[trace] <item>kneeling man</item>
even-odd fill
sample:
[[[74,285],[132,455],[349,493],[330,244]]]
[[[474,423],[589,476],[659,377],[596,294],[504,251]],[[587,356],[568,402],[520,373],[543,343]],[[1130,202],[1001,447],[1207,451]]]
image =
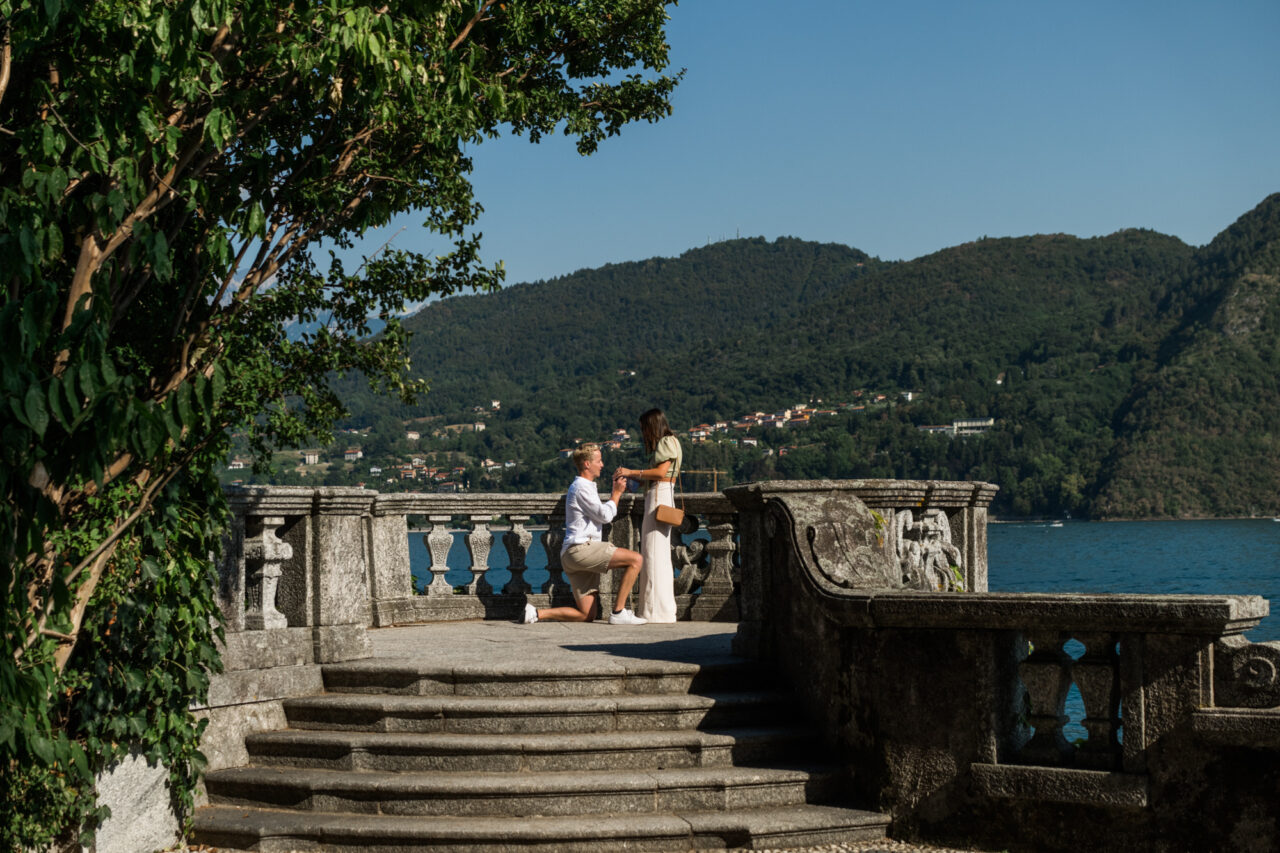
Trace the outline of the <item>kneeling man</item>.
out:
[[[530,623],[541,620],[575,622],[592,621],[600,615],[599,576],[608,569],[624,569],[614,600],[616,606],[609,619],[610,624],[641,625],[648,621],[623,608],[641,569],[642,557],[637,552],[615,546],[603,540],[603,526],[616,517],[618,500],[626,487],[626,478],[613,478],[611,498],[601,502],[595,482],[604,468],[599,445],[585,444],[574,450],[572,458],[578,474],[568,490],[565,502],[565,539],[560,553],[563,571],[571,586],[577,607],[534,608],[532,604],[526,604],[523,622]]]

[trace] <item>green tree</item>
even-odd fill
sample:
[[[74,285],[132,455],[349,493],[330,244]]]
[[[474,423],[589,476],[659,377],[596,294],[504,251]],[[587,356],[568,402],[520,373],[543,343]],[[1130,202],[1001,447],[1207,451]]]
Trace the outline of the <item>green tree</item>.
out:
[[[214,469],[227,455],[229,427],[243,424],[261,464],[273,448],[329,435],[342,406],[327,384],[331,372],[356,370],[410,400],[420,387],[409,379],[399,312],[426,296],[499,285],[503,269],[483,265],[472,226],[480,209],[468,182],[470,148],[506,128],[533,141],[563,131],[587,154],[629,122],[665,117],[678,75],[665,75],[665,0],[336,0],[319,4],[283,4],[258,0],[0,0],[0,253],[3,404],[0,408],[0,582],[0,847],[33,848],[81,824],[95,767],[79,744],[143,741],[152,757],[174,761],[181,789],[189,788],[199,730],[185,708],[205,689],[212,656],[212,570],[204,556],[216,545],[222,512]],[[413,209],[441,239],[437,255],[390,252],[352,272],[332,256],[323,269],[310,251],[318,240],[349,248],[355,236]],[[135,642],[106,641],[115,610],[131,601],[138,613],[161,607],[169,658],[153,665]],[[141,718],[115,738],[115,695],[125,705],[158,701],[162,719]],[[102,655],[115,655],[106,669],[130,691],[92,679]],[[315,329],[296,341],[280,333],[291,319]],[[385,324],[385,333],[371,339],[371,318]]]

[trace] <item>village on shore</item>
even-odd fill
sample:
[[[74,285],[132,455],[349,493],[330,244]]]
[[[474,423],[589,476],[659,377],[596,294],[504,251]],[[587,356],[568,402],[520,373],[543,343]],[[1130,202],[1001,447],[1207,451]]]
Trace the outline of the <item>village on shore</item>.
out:
[[[856,390],[852,401],[826,404],[820,399],[773,411],[752,411],[728,421],[704,422],[676,431],[680,438],[692,445],[715,442],[742,448],[757,448],[766,456],[775,452],[772,447],[760,447],[763,430],[783,428],[803,428],[821,419],[895,403],[889,393]],[[457,452],[437,449],[419,453],[409,452],[369,464],[367,480],[360,480],[354,485],[371,487],[414,482],[414,488],[442,492],[466,491],[468,464],[439,464],[440,456],[457,457]],[[335,446],[282,452],[279,457],[286,463],[285,473],[308,479],[320,475],[340,464],[352,472],[367,459],[365,446],[374,428],[344,429],[337,444],[346,444],[339,457]],[[408,422],[402,437],[404,444],[413,446],[424,440],[438,440],[461,434],[485,432],[487,417],[501,409],[501,401],[493,398],[487,406],[474,406],[471,419],[430,428],[430,419]],[[640,447],[638,431],[619,426],[602,439],[574,438],[572,445],[558,449],[559,456],[568,458],[576,446],[590,440],[611,452],[633,451]],[[919,430],[963,437],[984,433],[995,424],[992,418],[958,419],[948,424],[919,426]],[[519,466],[520,460],[496,461],[485,457],[477,466],[490,475]],[[227,471],[248,470],[253,460],[239,454],[230,460]],[[907,403],[919,397],[919,392],[898,392],[896,397]],[[782,445],[776,451],[784,456],[791,448]],[[244,482],[240,479],[231,479],[232,485]]]

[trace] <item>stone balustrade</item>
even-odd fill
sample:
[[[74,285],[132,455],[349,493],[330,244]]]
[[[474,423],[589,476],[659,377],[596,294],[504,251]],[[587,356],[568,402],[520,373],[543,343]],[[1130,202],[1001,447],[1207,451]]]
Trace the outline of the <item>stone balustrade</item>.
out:
[[[737,650],[771,664],[847,761],[860,796],[892,813],[896,835],[1001,847],[1031,839],[1043,850],[1155,850],[1268,849],[1280,839],[1273,802],[1280,771],[1280,643],[1250,643],[1241,635],[1269,613],[1266,600],[1250,595],[1121,595],[992,593],[971,580],[968,592],[924,590],[904,558],[918,556],[919,543],[954,554],[916,529],[909,545],[891,542],[896,527],[865,499],[865,483],[762,483],[725,490],[738,512],[743,561]],[[937,490],[912,511],[922,521],[935,509],[955,528],[966,500]],[[1219,845],[1225,830],[1243,826],[1264,846]],[[1066,736],[1068,695],[1078,689],[1083,713],[1073,736]]]
[[[562,573],[559,551],[563,541],[564,497],[558,494],[409,494],[380,495],[373,503],[371,522],[374,562],[372,569],[372,624],[376,626],[473,618],[516,618],[527,601],[539,606],[572,604],[572,595]],[[673,549],[674,564],[682,570],[677,609],[683,619],[735,619],[733,509],[722,494],[691,494],[684,499],[690,520],[682,533],[696,538]],[[643,503],[634,495],[622,497],[617,518],[606,528],[606,536],[616,545],[637,550]],[[409,562],[409,540],[420,535],[430,559],[430,580],[420,592],[414,589]],[[535,589],[524,579],[535,527],[546,558],[547,579]],[[469,579],[460,585],[447,582],[446,574],[459,568],[446,562],[456,535],[461,537],[469,557]],[[509,578],[498,587],[489,581],[493,555],[500,540]],[[614,586],[612,576],[602,578],[602,593],[608,598]]]

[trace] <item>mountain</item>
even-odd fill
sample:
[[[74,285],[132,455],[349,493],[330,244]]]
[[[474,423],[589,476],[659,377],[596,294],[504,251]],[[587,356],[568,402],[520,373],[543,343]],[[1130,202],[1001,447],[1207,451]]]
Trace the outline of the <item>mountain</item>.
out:
[[[662,406],[678,428],[814,399],[854,402],[883,394],[887,401],[799,430],[775,430],[760,436],[764,453],[715,444],[690,447],[689,468],[720,468],[730,481],[766,477],[926,477],[991,480],[1002,486],[994,508],[1000,513],[1119,517],[1278,514],[1276,425],[1280,410],[1276,381],[1280,195],[1271,197],[1200,250],[1155,231],[1135,229],[1087,239],[1062,234],[979,240],[908,262],[884,262],[850,247],[784,238],[731,240],[666,258],[607,266],[487,294],[443,299],[406,320],[415,364],[433,390],[417,408],[374,396],[351,377],[339,386],[357,427],[434,416],[454,423],[495,398],[503,402],[483,433],[436,442],[466,458],[519,459],[520,471],[495,487],[523,489],[554,488],[562,477],[556,449],[628,426],[650,405]],[[981,437],[960,441],[917,429],[966,417],[994,417],[996,426]]]
[[[508,408],[532,404],[548,410],[555,405],[582,407],[585,401],[601,399],[591,408],[598,424],[630,421],[653,400],[664,403],[675,413],[691,415],[702,406],[674,399],[655,378],[688,367],[687,353],[699,347],[731,352],[743,326],[759,332],[794,319],[803,307],[883,264],[850,247],[784,238],[771,242],[760,239],[736,240],[691,250],[678,258],[609,265],[542,282],[514,285],[492,294],[453,297],[431,304],[404,323],[412,337],[412,358],[432,387],[422,409],[395,409],[401,417],[458,411],[477,403],[500,398]],[[344,400],[358,395],[367,414],[384,408],[384,404],[361,394],[358,381],[344,384]],[[353,420],[360,426],[373,422],[370,414]]]
[[[1193,288],[1205,294],[1185,313],[1185,321],[1167,341],[1159,369],[1135,390],[1120,429],[1121,437],[1096,509],[1102,514],[1181,517],[1274,514],[1280,487],[1280,196],[1274,194],[1196,254],[1194,273],[1201,281]]]

